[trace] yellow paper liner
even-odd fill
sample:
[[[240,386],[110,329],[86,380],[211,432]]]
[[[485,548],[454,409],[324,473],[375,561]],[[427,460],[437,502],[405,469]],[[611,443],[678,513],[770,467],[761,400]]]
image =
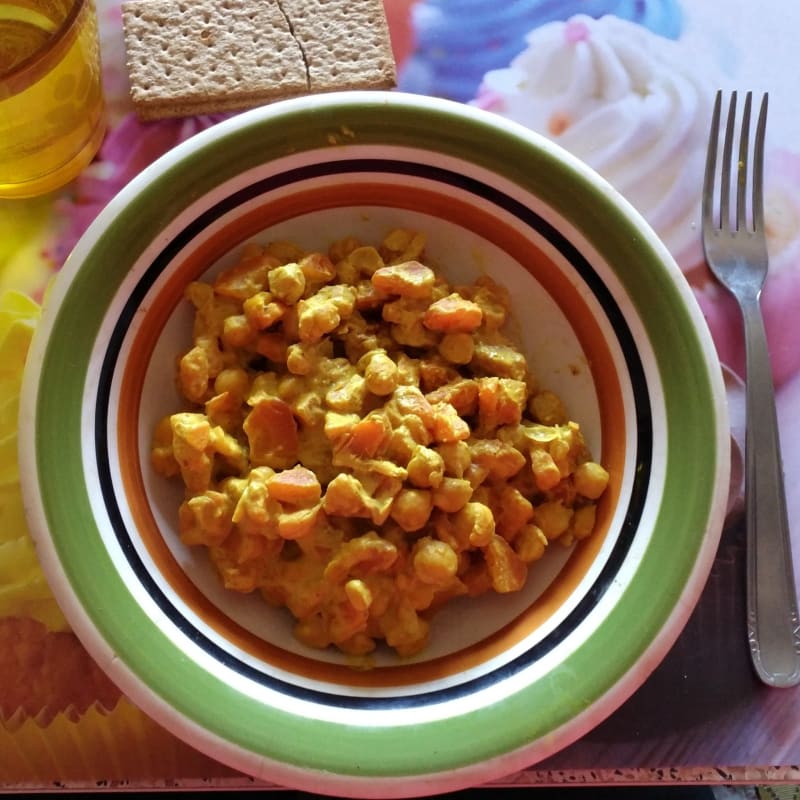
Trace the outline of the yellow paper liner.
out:
[[[48,725],[53,719],[63,714],[76,720],[94,705],[110,710],[116,706],[121,696],[120,691],[94,662],[72,632],[48,630],[43,623],[30,617],[0,617],[0,722],[6,730],[14,730],[30,718],[42,726]]]
[[[17,461],[17,410],[24,363],[40,308],[33,300],[16,291],[0,291],[0,785],[4,788],[49,788],[70,783],[95,786],[156,782],[188,776],[203,779],[237,774],[193,750],[156,724],[130,703],[97,667],[69,629],[45,581],[25,522]]]
[[[161,727],[123,697],[112,711],[106,711],[95,704],[77,719],[71,709],[58,715],[43,727],[33,717],[14,724],[12,729],[0,722],[0,785],[4,788],[53,788],[71,784],[96,788],[158,784],[184,779],[204,781],[238,775],[235,771],[207,757],[190,747]]]
[[[14,291],[0,292],[0,618],[14,616],[30,617],[44,623],[48,629],[58,631],[66,630],[68,626],[47,585],[27,528],[19,479],[17,455],[17,418],[23,369],[28,349],[40,312],[40,306],[29,297]]]

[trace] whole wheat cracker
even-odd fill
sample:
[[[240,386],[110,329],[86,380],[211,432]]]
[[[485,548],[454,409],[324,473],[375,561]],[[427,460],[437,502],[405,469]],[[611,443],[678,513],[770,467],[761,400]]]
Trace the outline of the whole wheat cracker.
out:
[[[124,0],[122,10],[132,100],[138,115],[145,120],[248,108],[291,96],[342,89],[395,87],[396,69],[382,0]]]
[[[318,92],[347,88],[389,88],[396,84],[396,67],[392,52],[388,25],[382,0],[281,0],[281,5],[289,21],[296,40],[302,50],[308,74],[311,91]]]

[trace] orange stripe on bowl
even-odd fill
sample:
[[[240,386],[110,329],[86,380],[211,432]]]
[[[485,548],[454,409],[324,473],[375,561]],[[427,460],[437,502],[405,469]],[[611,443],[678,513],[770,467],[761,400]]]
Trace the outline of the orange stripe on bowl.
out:
[[[488,661],[529,636],[560,608],[590,569],[606,537],[619,496],[625,461],[626,424],[621,391],[613,357],[591,312],[567,276],[553,266],[551,259],[518,231],[483,210],[449,195],[413,186],[378,182],[328,185],[268,200],[224,225],[177,264],[157,297],[150,298],[145,321],[137,331],[123,374],[117,418],[121,474],[126,502],[143,542],[161,576],[183,602],[213,630],[245,652],[280,669],[314,680],[366,687],[389,687],[418,684],[458,674]],[[600,456],[611,477],[607,493],[599,504],[596,529],[592,536],[578,545],[556,580],[525,613],[490,637],[462,651],[422,663],[362,671],[289,653],[249,632],[211,603],[192,583],[168,550],[149,505],[142,476],[142,459],[148,457],[138,449],[140,391],[149,362],[161,331],[182,298],[185,285],[198,277],[221,256],[272,225],[318,209],[352,206],[395,207],[424,213],[466,227],[501,248],[531,272],[567,316],[586,355],[598,395],[603,444]]]

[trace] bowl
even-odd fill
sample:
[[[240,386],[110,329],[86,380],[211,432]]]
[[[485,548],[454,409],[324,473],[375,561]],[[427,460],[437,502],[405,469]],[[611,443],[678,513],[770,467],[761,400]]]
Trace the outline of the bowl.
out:
[[[677,637],[704,585],[718,544],[728,490],[728,432],[723,381],[709,333],[684,279],[663,245],[629,204],[584,164],[535,133],[473,107],[396,92],[343,92],[279,102],[226,120],[174,149],[142,172],[111,201],[75,248],[51,289],[26,370],[21,417],[20,460],[29,521],[46,574],[68,620],[100,666],[139,707],[187,743],[252,777],[311,792],[365,797],[430,795],[479,784],[530,766],[574,741],[611,713],[645,680]],[[155,474],[149,456],[156,421],[181,407],[175,379],[177,357],[190,346],[192,314],[183,294],[188,283],[231,267],[245,242],[291,239],[316,249],[348,235],[374,243],[395,227],[427,233],[426,260],[455,284],[487,274],[510,291],[513,329],[540,384],[559,394],[609,478],[593,535],[572,547],[550,547],[520,592],[454,599],[433,617],[429,647],[405,658],[379,649],[366,661],[299,644],[286,611],[222,588],[203,548],[183,546],[176,531],[182,487]]]

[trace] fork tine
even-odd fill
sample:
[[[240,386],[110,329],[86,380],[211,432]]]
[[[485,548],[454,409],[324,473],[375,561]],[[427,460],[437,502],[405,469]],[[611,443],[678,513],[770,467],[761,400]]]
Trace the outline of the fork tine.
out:
[[[722,91],[717,91],[711,121],[704,181],[704,187],[702,201],[702,219],[704,227],[709,229],[718,227],[718,220],[714,216],[714,190],[719,130]]]
[[[737,196],[736,219],[736,230],[745,230],[747,226],[747,214],[746,199],[750,119],[752,100],[752,92],[748,91],[746,94],[742,118],[739,147],[739,155],[737,173]]]
[[[764,195],[763,191],[764,179],[763,175],[764,167],[765,134],[768,104],[768,93],[764,93],[762,100],[756,130],[754,149],[753,178],[753,227],[756,232],[764,230]]]
[[[722,177],[720,191],[720,226],[724,229],[729,226],[730,200],[730,181],[733,146],[737,94],[734,90],[731,95],[729,107],[723,148],[722,169]]]

